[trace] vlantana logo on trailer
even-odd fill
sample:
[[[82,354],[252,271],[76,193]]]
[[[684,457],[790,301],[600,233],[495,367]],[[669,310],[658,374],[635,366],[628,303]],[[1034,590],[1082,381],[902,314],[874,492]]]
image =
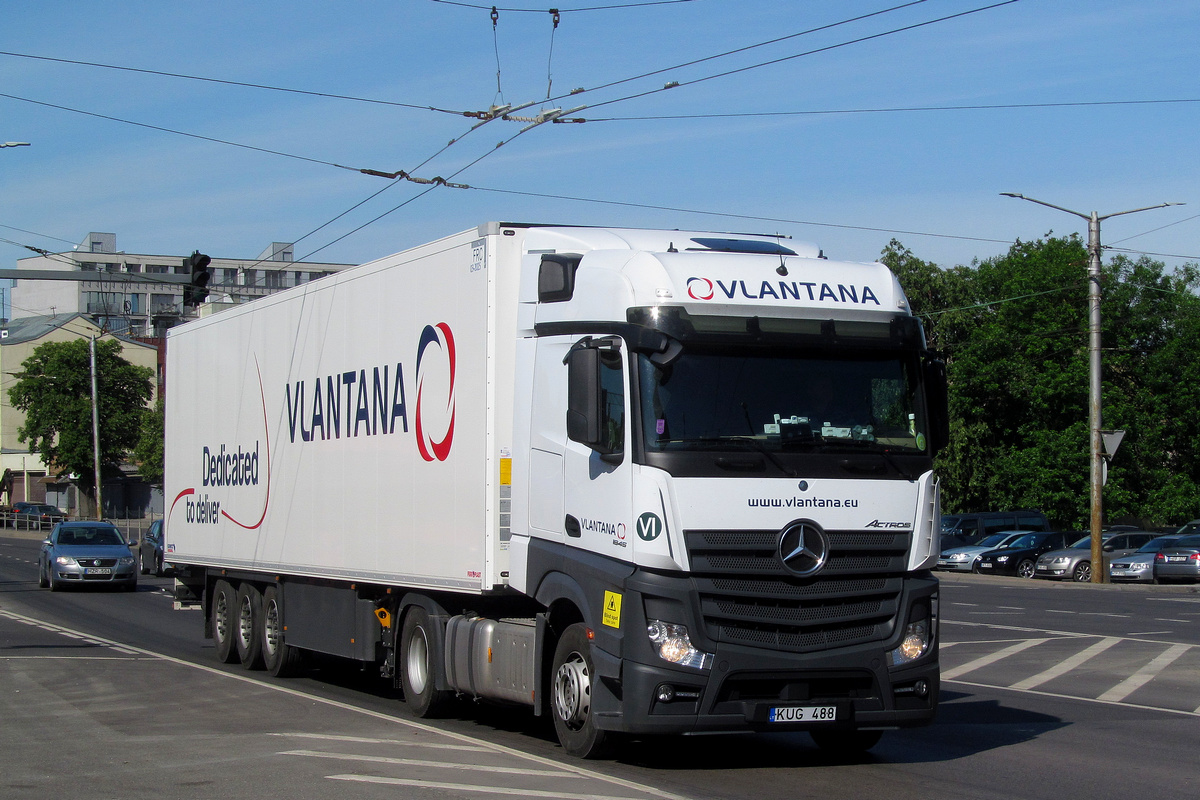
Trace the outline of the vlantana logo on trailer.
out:
[[[414,409],[407,400],[404,363],[400,360],[367,366],[351,365],[307,378],[291,377],[284,390],[285,411],[289,443],[335,444],[339,441],[409,432],[409,413],[414,410],[417,446],[421,456],[427,462],[444,461],[449,457],[453,440],[455,416],[455,380],[456,360],[454,338],[450,327],[444,323],[424,327],[419,339],[416,355],[417,392]]]
[[[699,277],[690,277],[687,282],[687,293],[692,300],[707,301],[718,298],[718,293],[728,300],[740,300],[809,301],[819,303],[846,303],[854,305],[882,305],[870,286],[831,284],[812,281],[763,281],[756,285],[754,281],[737,280],[725,281]]]
[[[435,326],[426,326],[421,335],[417,355],[417,389],[415,419],[415,430],[419,452],[425,461],[445,461],[450,452],[454,433],[455,411],[455,397],[454,393],[456,364],[454,338],[448,324],[440,323]]]

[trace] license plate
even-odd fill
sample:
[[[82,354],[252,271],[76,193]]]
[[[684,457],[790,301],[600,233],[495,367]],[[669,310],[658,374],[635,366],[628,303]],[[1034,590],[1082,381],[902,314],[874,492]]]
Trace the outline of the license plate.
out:
[[[776,723],[821,722],[832,722],[836,720],[836,706],[814,706],[812,707],[776,707],[770,709],[769,722]]]
[[[994,566],[991,563],[983,562],[978,565],[982,569],[990,569]]]
[[[112,568],[86,568],[84,572],[87,575],[112,575]]]
[[[1188,557],[1184,556],[1169,556],[1165,559],[1169,562],[1186,562]]]
[[[1037,571],[1042,572],[1046,572],[1050,571],[1050,567],[1043,565],[1038,565],[1036,568]]]

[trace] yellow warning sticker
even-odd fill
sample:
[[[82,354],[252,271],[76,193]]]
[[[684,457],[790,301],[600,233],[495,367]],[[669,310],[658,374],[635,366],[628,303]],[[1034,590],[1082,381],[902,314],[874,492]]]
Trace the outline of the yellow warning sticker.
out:
[[[609,591],[605,591],[604,596],[604,607],[602,619],[603,625],[616,628],[620,627],[621,606],[622,598],[620,594]]]
[[[500,458],[500,485],[511,485],[512,481],[512,458]]]

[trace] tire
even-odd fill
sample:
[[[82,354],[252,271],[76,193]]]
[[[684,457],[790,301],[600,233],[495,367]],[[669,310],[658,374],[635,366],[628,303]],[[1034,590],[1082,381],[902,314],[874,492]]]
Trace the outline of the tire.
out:
[[[211,607],[212,618],[211,623],[212,633],[218,661],[225,664],[237,662],[238,656],[234,643],[236,620],[237,596],[232,586],[227,581],[221,580],[214,585]]]
[[[146,564],[145,559],[140,550],[139,549],[138,557],[139,567],[139,571],[141,575],[149,575],[149,569]]]
[[[1016,576],[1023,578],[1033,578],[1035,571],[1035,562],[1030,559],[1024,559],[1018,563],[1016,570]]]
[[[979,565],[981,559],[977,557],[972,563],[971,570],[972,574],[979,574],[980,570]]]
[[[38,588],[46,588],[50,585],[47,576],[48,569],[43,569],[42,565],[39,562]]]
[[[301,660],[301,654],[298,649],[287,644],[285,640],[285,631],[281,590],[276,586],[268,586],[263,593],[261,630],[262,634],[261,650],[265,669],[273,677],[288,677],[295,674]]]
[[[256,587],[248,583],[243,583],[239,588],[237,594],[237,604],[233,639],[236,647],[238,659],[243,667],[248,670],[257,670],[263,668],[262,638],[262,594]]]
[[[405,702],[414,715],[420,718],[434,718],[444,714],[454,694],[447,690],[439,690],[435,687],[441,680],[444,667],[436,656],[439,649],[434,646],[437,633],[426,610],[418,606],[412,606],[405,615],[400,638],[400,663],[402,686]]]
[[[881,739],[882,731],[856,731],[811,731],[810,735],[817,746],[823,751],[834,755],[846,757],[858,756],[864,754],[876,745]]]
[[[157,552],[154,559],[154,563],[152,573],[155,577],[164,577],[163,560],[163,556],[161,552]]]
[[[61,591],[64,587],[62,582],[56,578],[52,563],[47,563],[47,581],[48,587],[51,592],[56,592]]]
[[[1073,581],[1077,582],[1086,583],[1091,582],[1092,577],[1091,566],[1090,562],[1086,561],[1079,563],[1074,569],[1071,576]]]
[[[585,625],[576,622],[568,627],[558,641],[554,653],[551,674],[551,697],[554,726],[559,742],[567,754],[586,759],[601,758],[609,752],[613,743],[610,734],[596,727],[591,704],[596,673]]]

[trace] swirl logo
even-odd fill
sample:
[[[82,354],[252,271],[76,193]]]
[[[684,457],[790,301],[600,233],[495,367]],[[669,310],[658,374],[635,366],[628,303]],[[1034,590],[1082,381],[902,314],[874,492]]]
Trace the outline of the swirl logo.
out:
[[[693,277],[688,279],[687,288],[689,297],[696,300],[711,300],[715,295],[712,281],[705,278]]]
[[[415,418],[415,433],[420,454],[425,461],[445,461],[449,455],[453,439],[455,416],[455,347],[452,332],[447,324],[441,322],[435,326],[426,326],[420,338],[416,364],[417,388]]]

